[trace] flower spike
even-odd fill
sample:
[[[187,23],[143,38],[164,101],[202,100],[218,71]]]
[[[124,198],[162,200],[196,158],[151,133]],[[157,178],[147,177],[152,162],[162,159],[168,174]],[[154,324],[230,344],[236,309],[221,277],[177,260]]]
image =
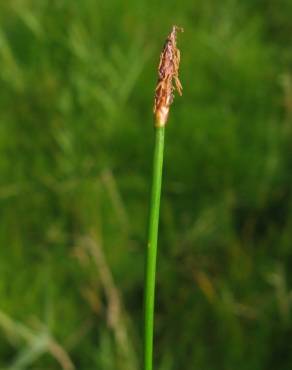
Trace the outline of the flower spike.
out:
[[[174,93],[175,89],[182,96],[182,86],[178,76],[180,60],[180,52],[176,45],[177,30],[183,32],[182,28],[175,26],[174,25],[171,32],[167,38],[160,56],[160,61],[158,69],[158,80],[155,92],[154,112],[155,118],[155,127],[161,127],[165,126],[167,121],[170,107],[174,99]]]

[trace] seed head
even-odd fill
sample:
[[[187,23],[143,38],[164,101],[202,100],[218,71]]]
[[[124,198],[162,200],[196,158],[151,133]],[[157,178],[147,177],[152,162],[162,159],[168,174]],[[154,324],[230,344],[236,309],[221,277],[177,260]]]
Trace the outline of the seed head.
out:
[[[160,61],[158,69],[158,80],[155,92],[154,112],[155,118],[155,127],[162,127],[166,124],[168,117],[170,105],[171,105],[174,99],[174,91],[177,90],[180,96],[182,93],[182,86],[178,77],[180,58],[180,52],[176,45],[177,30],[183,32],[183,29],[174,25],[171,32],[167,38],[160,56]]]

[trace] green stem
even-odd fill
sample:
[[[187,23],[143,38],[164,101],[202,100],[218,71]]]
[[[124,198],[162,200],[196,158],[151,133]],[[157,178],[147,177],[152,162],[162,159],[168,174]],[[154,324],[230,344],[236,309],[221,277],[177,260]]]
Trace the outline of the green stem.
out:
[[[153,356],[153,338],[154,316],[155,286],[156,263],[159,215],[161,188],[164,147],[164,127],[157,127],[155,130],[155,143],[153,163],[153,172],[149,219],[148,242],[147,251],[145,284],[144,301],[144,370],[152,370]]]

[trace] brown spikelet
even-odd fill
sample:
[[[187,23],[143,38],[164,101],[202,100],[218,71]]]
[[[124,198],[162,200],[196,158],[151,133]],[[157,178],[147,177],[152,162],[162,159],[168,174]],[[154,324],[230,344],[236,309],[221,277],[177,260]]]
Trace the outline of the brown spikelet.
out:
[[[183,32],[182,28],[175,26],[174,25],[171,32],[167,38],[160,56],[160,61],[158,69],[158,80],[155,92],[154,112],[155,118],[155,127],[163,127],[167,122],[170,106],[173,101],[175,88],[181,96],[182,94],[182,86],[178,77],[180,58],[180,52],[176,45],[177,30]]]

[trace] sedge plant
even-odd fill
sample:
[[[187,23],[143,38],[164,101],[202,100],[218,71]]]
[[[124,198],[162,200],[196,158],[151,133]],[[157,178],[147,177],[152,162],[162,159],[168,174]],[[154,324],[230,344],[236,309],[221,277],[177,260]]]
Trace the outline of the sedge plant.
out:
[[[176,46],[176,41],[177,31],[182,29],[174,25],[167,38],[160,56],[160,61],[158,69],[158,80],[155,92],[154,113],[155,142],[154,147],[152,184],[150,204],[148,240],[146,262],[144,300],[144,370],[152,370],[153,364],[153,342],[154,320],[155,284],[157,249],[159,218],[162,176],[164,148],[165,127],[168,120],[169,110],[174,98],[174,90],[177,90],[180,95],[182,95],[182,87],[178,75],[180,59],[180,53]]]

